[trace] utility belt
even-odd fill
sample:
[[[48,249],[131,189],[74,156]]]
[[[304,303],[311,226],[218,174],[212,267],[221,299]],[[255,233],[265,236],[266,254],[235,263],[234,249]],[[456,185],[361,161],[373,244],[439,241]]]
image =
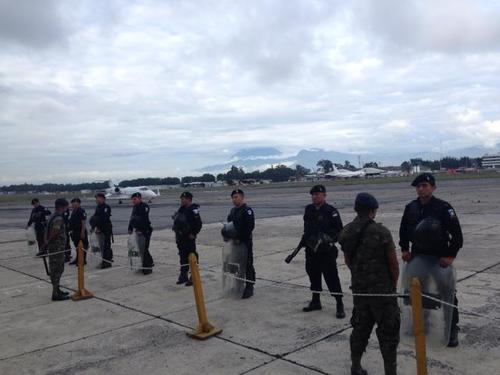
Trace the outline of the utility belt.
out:
[[[314,235],[309,237],[305,242],[306,252],[317,254],[330,253],[338,253],[334,240],[328,235],[324,233],[319,233],[318,235]]]

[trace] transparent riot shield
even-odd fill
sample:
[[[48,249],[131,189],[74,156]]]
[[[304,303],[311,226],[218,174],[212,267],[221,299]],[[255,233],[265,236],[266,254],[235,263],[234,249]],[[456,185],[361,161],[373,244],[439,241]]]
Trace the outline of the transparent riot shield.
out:
[[[38,247],[36,232],[33,224],[26,229],[27,249],[29,255],[35,257],[39,250]]]
[[[141,234],[136,233],[134,230],[129,236],[127,243],[128,247],[128,254],[130,269],[133,270],[140,270],[142,266],[142,259],[144,254],[145,242],[145,237]]]
[[[247,258],[247,246],[241,243],[237,243],[233,240],[230,240],[224,244],[222,251],[223,269],[222,282],[223,295],[240,298],[245,287],[246,268]]]
[[[104,234],[100,233],[91,232],[89,241],[90,243],[90,249],[87,255],[87,264],[93,268],[98,268],[102,264],[103,258],[104,238]]]
[[[453,266],[442,268],[439,264],[439,258],[437,257],[422,255],[416,255],[404,266],[401,281],[404,294],[410,294],[410,287],[412,278],[417,277],[420,281],[423,295],[422,299],[424,322],[424,328],[427,344],[434,347],[443,346],[447,345],[450,337],[453,309],[449,304],[453,304],[456,284],[456,272]],[[413,328],[411,304],[410,298],[404,298],[401,304],[402,317],[401,326],[401,340],[410,345],[414,344]],[[425,295],[426,295],[432,298],[426,298]]]

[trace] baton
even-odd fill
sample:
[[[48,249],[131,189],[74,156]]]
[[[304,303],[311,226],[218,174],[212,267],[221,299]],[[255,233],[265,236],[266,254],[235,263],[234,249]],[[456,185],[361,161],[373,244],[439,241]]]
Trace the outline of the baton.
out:
[[[50,275],[49,269],[47,263],[46,256],[43,256],[42,258],[46,272],[47,276],[51,276]]]

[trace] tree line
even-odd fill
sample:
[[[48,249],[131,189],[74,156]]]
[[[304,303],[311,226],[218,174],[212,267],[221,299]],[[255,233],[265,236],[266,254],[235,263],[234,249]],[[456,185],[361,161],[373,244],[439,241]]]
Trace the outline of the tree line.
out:
[[[206,173],[200,176],[171,177],[157,178],[140,178],[121,181],[118,186],[122,187],[131,186],[177,185],[186,183],[199,182],[208,183],[218,181],[224,181],[230,184],[243,180],[268,180],[274,182],[283,182],[294,178],[299,179],[310,173],[311,169],[298,164],[293,168],[280,164],[261,171],[244,172],[243,168],[234,165],[225,173],[221,173],[216,176]],[[109,182],[97,182],[73,184],[57,184],[53,183],[37,184],[21,184],[4,186],[0,187],[0,192],[59,192],[63,191],[74,192],[83,190],[100,191],[109,188]],[[436,170],[443,168],[449,169],[468,168],[482,168],[482,158],[458,157],[445,157],[439,160],[424,160],[420,158],[411,159],[402,163],[400,168],[405,172],[410,172],[414,166],[421,166]],[[357,169],[347,160],[343,164],[335,163],[326,159],[317,161],[317,167],[321,167],[326,174],[332,171],[334,166],[349,170]],[[364,167],[379,167],[376,162],[364,163]]]
[[[421,166],[426,167],[432,170],[439,170],[442,168],[448,169],[471,168],[482,168],[482,158],[478,157],[479,158],[462,157],[458,158],[454,157],[445,157],[438,160],[424,160],[420,158],[415,158],[408,161],[404,161],[401,165],[402,171],[406,172],[410,172],[414,166]]]

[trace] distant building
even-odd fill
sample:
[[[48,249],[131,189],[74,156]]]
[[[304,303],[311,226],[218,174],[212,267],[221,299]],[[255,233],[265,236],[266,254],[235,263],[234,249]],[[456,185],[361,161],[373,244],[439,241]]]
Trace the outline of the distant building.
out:
[[[482,167],[485,168],[500,168],[500,154],[494,154],[492,155],[486,155],[482,157]]]

